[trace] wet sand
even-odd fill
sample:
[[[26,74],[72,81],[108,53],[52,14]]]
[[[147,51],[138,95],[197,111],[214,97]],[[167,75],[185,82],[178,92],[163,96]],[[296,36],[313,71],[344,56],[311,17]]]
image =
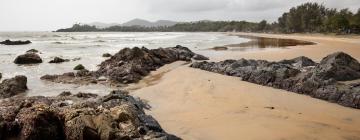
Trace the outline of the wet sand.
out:
[[[226,76],[218,74],[190,68],[179,61],[161,68],[150,75],[137,85],[131,85],[134,87],[139,86],[144,88],[133,88],[133,94],[143,99],[147,100],[152,107],[148,112],[156,118],[167,132],[175,134],[187,140],[196,139],[221,139],[290,140],[317,139],[336,140],[340,139],[349,140],[356,140],[360,139],[360,110],[345,107],[335,104],[305,96],[281,90],[257,85],[242,81],[238,78]],[[283,49],[269,49],[254,51],[243,52],[237,51],[225,51],[220,55],[210,56],[211,60],[217,61],[231,58],[235,59],[246,58],[273,60],[279,60],[287,58],[293,58],[302,55],[307,56],[317,61],[321,60],[325,55],[338,51],[345,51],[360,61],[360,40],[357,38],[339,38],[323,36],[291,35],[278,35],[256,34],[257,35],[267,37],[278,37],[298,39],[317,43],[316,45],[306,46],[296,46]]]

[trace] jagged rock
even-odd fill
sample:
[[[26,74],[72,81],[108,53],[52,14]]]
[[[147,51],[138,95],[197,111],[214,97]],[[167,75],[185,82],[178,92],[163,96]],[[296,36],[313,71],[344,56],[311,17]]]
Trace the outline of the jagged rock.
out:
[[[69,59],[65,59],[58,57],[56,57],[52,60],[48,62],[51,63],[61,63],[71,61]]]
[[[38,54],[32,53],[25,53],[27,54],[19,55],[14,61],[14,63],[17,64],[33,64],[42,63],[42,60]]]
[[[310,59],[305,57],[299,57],[294,59],[277,62],[270,62],[262,60],[248,60],[244,59],[236,60],[227,60],[215,63],[216,62],[196,62],[191,65],[191,67],[227,75],[232,76],[241,77],[242,80],[258,84],[286,90],[307,95],[324,100],[355,108],[360,108],[360,87],[353,84],[346,84],[339,81],[360,79],[360,64],[350,56],[344,53],[340,52],[339,53],[335,53],[328,56],[323,59],[320,64],[317,64]],[[305,67],[309,70],[304,71]]]
[[[110,57],[113,56],[109,53],[105,53],[101,56],[104,57]]]
[[[70,83],[77,83],[75,84],[84,83],[90,84],[93,83],[97,83],[99,77],[104,77],[108,79],[104,82],[110,82],[120,84],[125,84],[137,82],[152,71],[164,65],[177,61],[190,61],[196,54],[187,48],[179,45],[178,46],[169,48],[149,49],[144,47],[140,48],[136,47],[132,48],[125,48],[121,50],[110,58],[104,61],[99,65],[99,69],[96,71],[84,71],[80,73],[79,72],[74,76],[57,75],[51,76],[47,75],[42,77],[43,80],[47,80],[55,82]]]
[[[35,49],[31,49],[27,51],[25,52],[27,53],[38,53],[39,51]]]
[[[27,77],[23,76],[16,76],[16,77],[9,79],[4,79],[0,85],[0,98],[8,98],[17,95],[17,94],[25,92],[27,89]]]
[[[129,95],[124,91],[112,91],[109,95],[102,97],[89,96],[88,98],[76,96],[64,95],[53,97],[44,97],[40,96],[32,97],[24,97],[10,98],[0,102],[0,140],[21,139],[43,139],[66,140],[89,140],[132,139],[159,139],[178,140],[179,138],[165,132],[156,120],[150,116],[145,114],[143,107],[139,101]],[[71,104],[65,104],[65,102],[71,102]]]
[[[0,43],[0,44],[9,45],[24,45],[32,43],[30,42],[32,41],[26,40],[28,41],[19,41],[21,40],[17,41],[6,40],[1,42]]]
[[[352,80],[360,78],[360,65],[358,61],[353,58],[349,55],[342,52],[339,52],[329,55],[322,60],[319,65],[318,64],[314,70],[314,76],[321,79],[327,80],[332,78],[336,80],[343,81]]]
[[[78,65],[74,67],[74,70],[84,70],[85,68],[82,64],[78,64]]]

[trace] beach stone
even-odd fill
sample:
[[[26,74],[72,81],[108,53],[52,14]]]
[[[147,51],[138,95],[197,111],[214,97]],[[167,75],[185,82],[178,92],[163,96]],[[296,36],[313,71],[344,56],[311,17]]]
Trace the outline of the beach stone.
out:
[[[24,92],[28,89],[27,86],[27,77],[25,76],[19,75],[21,76],[15,76],[14,78],[8,79],[3,80],[1,84],[0,82],[0,98],[8,98]]]
[[[209,58],[199,54],[195,54],[193,57],[194,60],[209,60]]]
[[[65,59],[58,57],[56,57],[52,60],[48,62],[51,63],[61,63],[71,61],[69,59]]]
[[[38,54],[32,53],[25,53],[27,54],[19,55],[14,61],[14,63],[17,64],[33,64],[42,63],[42,60]]]
[[[25,52],[27,53],[38,53],[39,51],[35,49],[31,49],[27,51]]]

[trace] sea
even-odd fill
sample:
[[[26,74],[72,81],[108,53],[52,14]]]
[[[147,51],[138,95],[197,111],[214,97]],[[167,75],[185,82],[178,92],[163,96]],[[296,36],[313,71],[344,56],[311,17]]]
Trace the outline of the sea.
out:
[[[193,51],[205,55],[215,55],[220,52],[208,51],[209,48],[231,44],[239,44],[250,40],[233,36],[223,33],[183,33],[173,32],[169,33],[165,32],[145,32],[147,33],[112,32],[64,33],[52,32],[0,32],[0,42],[7,39],[16,40],[29,40],[33,43],[26,45],[13,45],[15,46],[0,45],[0,72],[3,76],[2,80],[13,77],[17,75],[23,75],[27,76],[28,90],[25,95],[28,96],[55,96],[64,91],[69,91],[73,93],[84,92],[93,93],[101,95],[105,95],[115,88],[110,88],[103,85],[82,85],[64,84],[56,83],[40,80],[40,77],[47,74],[61,74],[74,71],[73,69],[76,65],[81,64],[85,66],[89,70],[97,70],[99,64],[107,58],[102,57],[102,54],[107,53],[114,54],[123,48],[144,47],[151,49],[163,47],[173,47],[177,45],[181,45],[187,47]],[[19,55],[23,54],[29,49],[35,49],[40,51],[39,56],[43,59],[43,63],[34,65],[18,65],[13,63],[14,59]],[[53,64],[47,63],[55,57],[59,57],[67,59],[74,59],[77,61],[72,61],[59,64]]]

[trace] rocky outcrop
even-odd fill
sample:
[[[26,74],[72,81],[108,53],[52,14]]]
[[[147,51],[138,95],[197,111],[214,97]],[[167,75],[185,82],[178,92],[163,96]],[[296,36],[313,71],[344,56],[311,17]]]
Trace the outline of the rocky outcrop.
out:
[[[177,61],[190,61],[196,54],[187,48],[179,45],[178,46],[169,48],[149,49],[143,47],[141,48],[136,47],[132,48],[126,48],[121,50],[110,58],[106,60],[99,65],[99,69],[96,71],[85,72],[81,74],[72,74],[69,78],[69,74],[64,75],[47,75],[42,77],[43,80],[47,80],[55,82],[70,83],[86,83],[86,81],[89,83],[96,83],[97,79],[102,76],[108,78],[110,81],[122,84],[125,84],[137,82],[152,71],[164,65]],[[204,58],[199,55],[198,54],[197,59]]]
[[[180,139],[175,136],[166,133],[154,118],[145,114],[143,109],[147,106],[139,100],[129,96],[127,92],[123,91],[113,91],[108,95],[103,97],[91,96],[84,96],[90,94],[72,95],[70,93],[55,97],[44,97],[40,96],[34,97],[26,97],[10,98],[0,102],[0,140],[20,139],[39,140],[51,139],[54,140],[99,140],[128,139],[162,139],[175,140]]]
[[[51,63],[58,63],[69,62],[70,60],[69,59],[65,59],[58,57],[54,57],[54,59],[48,62]]]
[[[14,61],[15,64],[33,64],[42,63],[42,60],[38,54],[34,53],[26,53],[22,55],[19,55]]]
[[[356,60],[349,55],[342,52],[337,52],[326,57],[321,61],[319,65],[315,68],[314,75],[315,76],[321,79],[328,80],[332,78],[336,80],[343,81],[353,80],[358,79],[360,78],[360,65],[357,60]]]
[[[262,85],[273,87],[311,96],[317,98],[340,104],[346,106],[356,108],[360,108],[360,82],[349,84],[341,81],[345,81],[359,79],[360,71],[359,66],[360,66],[359,62],[350,56],[342,52],[338,52],[325,57],[318,65],[310,59],[305,57],[299,57],[294,59],[277,62],[270,62],[262,60],[248,60],[244,59],[236,60],[228,60],[215,63],[216,62],[196,62],[191,65],[191,67],[214,72],[231,76],[241,77],[242,80]]]
[[[11,97],[24,92],[27,90],[27,77],[23,76],[17,76],[15,77],[10,79],[6,79],[1,82],[3,83],[0,83],[0,99],[2,98],[6,98]]]
[[[1,42],[0,43],[0,44],[9,45],[24,45],[32,43],[32,42],[28,40],[26,41],[19,41],[21,40],[17,41],[6,40]]]

